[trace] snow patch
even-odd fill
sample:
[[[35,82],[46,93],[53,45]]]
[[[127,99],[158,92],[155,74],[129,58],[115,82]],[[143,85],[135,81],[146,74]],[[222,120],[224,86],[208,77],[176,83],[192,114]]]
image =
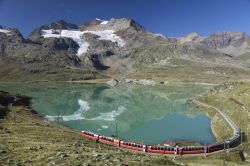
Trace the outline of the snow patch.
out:
[[[105,129],[106,129],[110,128],[106,125],[102,125],[101,127]]]
[[[124,39],[122,39],[114,33],[116,32],[112,30],[104,30],[102,31],[84,31],[84,33],[91,33],[101,37],[97,38],[100,40],[108,40],[118,44],[119,47],[123,47],[125,44],[123,40]]]
[[[122,106],[119,106],[117,110],[114,110],[110,112],[103,113],[99,113],[99,116],[92,118],[85,118],[83,114],[87,112],[90,108],[88,102],[80,99],[79,98],[78,103],[80,106],[80,108],[75,112],[71,115],[60,116],[55,116],[47,115],[44,117],[52,121],[57,121],[55,120],[64,121],[68,121],[81,120],[85,119],[86,120],[96,120],[113,121],[118,116],[126,110],[126,108]],[[103,129],[107,129],[109,127],[104,125],[102,127]]]
[[[77,53],[78,56],[82,55],[82,54],[87,52],[89,45],[90,44],[80,37],[84,34],[82,31],[76,30],[57,30],[51,29],[49,30],[42,30],[42,35],[44,38],[48,38],[53,37],[58,38],[65,37],[70,38],[76,42],[79,46]]]
[[[80,107],[75,113],[71,115],[59,116],[54,116],[46,115],[46,118],[53,121],[57,120],[68,121],[78,120],[85,119],[82,115],[82,113],[87,112],[90,108],[90,107],[87,101],[85,101],[80,99],[79,98],[78,103],[80,106]]]
[[[108,23],[109,21],[104,20],[97,18],[94,20],[101,21],[103,22],[99,23],[104,25]]]
[[[10,34],[10,31],[9,30],[1,29],[0,28],[0,33]]]
[[[94,118],[88,119],[86,120],[100,120],[111,121],[115,120],[116,117],[123,113],[126,109],[125,107],[121,106],[119,106],[117,110],[112,110],[114,111],[104,113],[100,113],[100,115]]]
[[[106,24],[110,21],[102,21],[101,24],[105,25]]]
[[[162,34],[158,33],[153,34],[157,37],[167,38],[166,37],[166,36]]]
[[[53,37],[58,38],[65,37],[73,39],[79,46],[79,48],[77,54],[79,56],[83,55],[82,54],[87,52],[89,45],[90,44],[81,37],[81,36],[86,33],[91,33],[99,36],[98,40],[108,40],[118,44],[119,47],[123,47],[125,44],[125,42],[120,37],[115,34],[115,31],[111,30],[97,31],[89,31],[71,30],[58,30],[51,29],[47,30],[42,30],[42,36],[45,38],[49,38]]]

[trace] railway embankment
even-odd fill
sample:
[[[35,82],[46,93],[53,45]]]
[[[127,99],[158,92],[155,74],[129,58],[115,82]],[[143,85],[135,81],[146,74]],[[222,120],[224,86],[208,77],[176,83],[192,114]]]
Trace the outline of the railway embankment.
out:
[[[201,95],[196,100],[192,100],[192,103],[198,107],[210,117],[211,117],[211,126],[212,130],[218,141],[222,141],[233,136],[237,128],[240,128],[242,132],[242,145],[237,148],[236,151],[244,162],[250,159],[250,122],[249,124],[250,118],[250,82],[239,82],[237,83],[225,83],[221,85],[217,86]]]

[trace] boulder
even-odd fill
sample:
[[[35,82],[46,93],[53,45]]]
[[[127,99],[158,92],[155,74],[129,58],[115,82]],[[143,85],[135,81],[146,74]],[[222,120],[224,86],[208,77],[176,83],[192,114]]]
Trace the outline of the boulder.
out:
[[[112,79],[108,81],[107,80],[107,84],[113,87],[118,85],[119,83],[120,82],[116,79]]]

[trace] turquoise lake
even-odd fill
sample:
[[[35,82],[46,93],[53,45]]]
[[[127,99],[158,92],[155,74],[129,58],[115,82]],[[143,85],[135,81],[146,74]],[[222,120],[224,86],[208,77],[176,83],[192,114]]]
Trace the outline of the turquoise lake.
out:
[[[0,90],[8,91],[14,93],[20,93],[32,97],[32,108],[49,120],[53,120],[78,130],[86,130],[110,136],[116,134],[116,125],[117,127],[117,133],[120,138],[132,141],[156,144],[168,141],[179,141],[192,140],[204,144],[215,143],[215,138],[210,127],[211,120],[196,108],[186,103],[187,99],[198,95],[211,87],[198,85],[164,85],[154,86],[132,85],[122,85],[115,87],[110,87],[104,84],[80,84],[58,83],[32,83],[27,84],[23,83],[0,83]]]

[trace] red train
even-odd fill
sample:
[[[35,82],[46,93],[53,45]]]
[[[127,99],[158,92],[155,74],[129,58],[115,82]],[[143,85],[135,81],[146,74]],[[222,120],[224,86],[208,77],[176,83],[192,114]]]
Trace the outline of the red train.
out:
[[[210,145],[200,146],[187,146],[181,147],[175,146],[177,147],[169,146],[152,146],[141,144],[131,142],[127,142],[122,140],[116,139],[112,137],[108,137],[100,135],[90,132],[82,131],[81,135],[84,137],[94,140],[101,143],[107,144],[113,146],[117,146],[123,148],[139,151],[143,151],[153,153],[164,154],[183,155],[194,154],[211,153],[216,151],[220,151],[220,150],[232,148],[240,144],[241,142],[241,131],[239,130],[235,136],[226,141],[222,143]]]

